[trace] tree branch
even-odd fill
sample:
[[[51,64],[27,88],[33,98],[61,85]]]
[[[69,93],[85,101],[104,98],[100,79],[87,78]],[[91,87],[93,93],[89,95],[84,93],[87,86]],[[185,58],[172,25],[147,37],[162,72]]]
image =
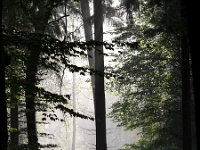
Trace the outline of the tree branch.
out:
[[[48,25],[52,23],[56,22],[62,19],[62,18],[70,16],[71,15],[65,15],[53,21],[50,21],[48,24]]]

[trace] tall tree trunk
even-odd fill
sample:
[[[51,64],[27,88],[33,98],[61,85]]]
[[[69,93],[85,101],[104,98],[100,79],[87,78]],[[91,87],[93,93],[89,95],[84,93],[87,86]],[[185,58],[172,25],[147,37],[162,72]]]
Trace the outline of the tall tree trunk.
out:
[[[38,44],[38,42],[34,41],[33,42],[29,47],[28,52],[29,50],[29,55],[27,59],[28,60],[26,66],[26,80],[25,78],[26,84],[25,92],[26,106],[26,111],[27,125],[28,139],[29,149],[32,150],[37,150],[39,149],[39,145],[37,135],[36,118],[35,101],[36,93],[35,88],[37,81],[36,75],[37,75],[40,52],[41,52],[41,48],[40,50],[41,45]],[[44,10],[40,9],[39,15],[40,14],[42,15],[37,18],[38,19],[34,19],[35,23],[34,21],[33,24],[35,28],[35,33],[44,33],[46,25],[47,25],[48,19],[49,16],[43,17],[47,14],[42,14],[41,12],[45,12]]]
[[[198,65],[199,63],[199,54],[197,49],[195,48],[199,47],[199,39],[194,37],[198,36],[199,32],[199,24],[194,17],[198,12],[199,5],[198,5],[197,1],[193,0],[190,1],[186,0],[181,0],[182,4],[185,8],[184,13],[185,11],[185,16],[187,23],[188,34],[189,40],[189,44],[191,51],[191,56],[192,74],[194,94],[195,115],[195,122],[196,130],[195,134],[196,140],[196,148],[197,150],[200,149],[200,122],[199,115],[197,110],[199,109],[200,105],[199,98],[200,100],[200,94],[199,90],[200,84],[200,79],[199,81],[200,74]]]
[[[183,124],[183,150],[192,150],[192,110],[191,112],[192,104],[191,95],[190,76],[190,61],[189,63],[190,49],[188,39],[188,34],[186,30],[182,32],[181,39],[181,47],[182,65],[182,69],[181,67],[182,73],[182,106]],[[186,11],[186,3],[183,1],[182,0],[181,7],[181,14],[182,24],[183,26],[187,26],[186,21],[187,16]]]
[[[75,90],[76,82],[75,72],[73,72],[73,83],[72,87],[73,85],[72,89],[73,103],[73,110],[76,111],[76,97],[75,93],[76,89]],[[73,117],[73,130],[72,145],[72,150],[76,150],[76,119],[77,118]],[[73,63],[75,66],[75,58],[73,58]]]
[[[10,138],[10,142],[11,146],[13,146],[15,147],[19,145],[19,140],[18,123],[19,125],[18,116],[18,99],[16,98],[17,96],[16,97],[17,92],[16,87],[12,84],[10,88],[11,94],[11,102],[14,106],[14,108],[11,108],[10,112],[11,118],[11,128],[14,128],[18,130],[15,132],[11,132]],[[16,21],[16,9],[15,2],[14,0],[10,0],[7,5],[8,7],[8,25],[10,28],[15,27]],[[13,66],[15,64],[15,60],[16,59],[12,58],[12,62],[11,62]]]
[[[89,0],[81,0],[81,9],[82,15],[84,26],[85,37],[86,41],[89,41],[93,39],[92,28],[91,14],[90,13]],[[92,56],[94,55],[93,53]],[[91,63],[93,63],[92,61]]]
[[[96,46],[95,55],[95,70],[101,73],[103,75],[96,74],[95,77],[95,112],[96,130],[96,150],[107,150],[106,137],[106,114],[105,99],[104,80],[104,55],[102,54],[103,52],[103,45],[99,46]],[[102,0],[94,0],[94,19],[95,37],[95,41],[98,41],[103,42],[103,17],[102,4]]]
[[[0,134],[0,149],[3,150],[7,150],[8,138],[7,121],[7,107],[6,102],[5,85],[5,53],[3,48],[2,37],[2,27],[0,27],[0,82],[1,86],[0,91],[0,119],[1,123]],[[1,20],[0,23],[2,26],[2,13],[1,11],[0,16]],[[3,4],[1,0],[0,5],[2,11],[3,8]]]
[[[0,134],[0,149],[3,150],[7,150],[8,135],[7,124],[7,109],[6,102],[5,85],[5,71],[4,73],[5,69],[5,53],[3,47],[2,39],[1,38],[0,40],[0,81],[1,85],[0,92],[1,97],[0,98],[0,119],[1,123]],[[0,29],[1,30],[0,33],[1,34],[0,37],[2,38],[2,30]]]
[[[190,81],[190,85],[191,89],[190,88],[191,96],[191,126],[192,132],[191,130],[192,136],[192,150],[197,150],[197,145],[196,141],[197,143],[196,139],[197,141],[196,134],[196,125],[195,110],[196,112],[195,108],[194,93],[193,82],[193,78],[191,77]],[[190,62],[190,69],[191,67],[191,61]],[[191,75],[192,77],[192,72],[191,73]],[[191,60],[191,56],[190,59]],[[192,71],[191,69],[190,72],[191,71]]]
[[[37,80],[36,79],[37,67],[39,59],[39,55],[40,53],[37,48],[38,47],[33,47],[33,44],[32,47],[28,50],[30,50],[30,54],[28,58],[28,61],[26,65],[26,86],[25,90],[26,108],[27,127],[28,137],[29,150],[38,150],[38,142],[36,126],[36,121],[35,102],[35,96],[36,98],[35,85]]]
[[[183,121],[183,149],[186,150],[191,150],[192,148],[192,130],[191,126],[192,122],[191,117],[192,116],[191,111],[191,105],[192,103],[191,98],[190,81],[190,74],[189,57],[189,47],[188,47],[186,39],[182,39],[181,45],[182,49],[182,103]]]
[[[81,9],[83,21],[84,27],[85,36],[85,40],[88,41],[93,40],[92,25],[91,17],[90,13],[89,0],[81,0]],[[94,69],[95,65],[95,58],[94,49],[90,49],[92,50],[87,50],[88,56],[88,58],[90,69]],[[94,98],[94,77],[92,74],[91,78],[91,82],[93,95],[93,100]]]

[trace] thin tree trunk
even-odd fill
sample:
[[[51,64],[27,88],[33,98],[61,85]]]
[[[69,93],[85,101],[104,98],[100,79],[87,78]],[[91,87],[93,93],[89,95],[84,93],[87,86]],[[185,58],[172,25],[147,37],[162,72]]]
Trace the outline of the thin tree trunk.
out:
[[[193,79],[191,76],[190,83],[191,90],[190,88],[191,98],[191,126],[192,132],[191,130],[192,136],[192,150],[197,150],[197,145],[196,141],[197,143],[196,131],[196,127],[195,112],[196,111],[195,108],[194,93],[193,83]],[[190,63],[190,69],[191,67],[191,61]],[[191,75],[192,77],[192,73],[191,71]]]
[[[102,54],[103,52],[103,45],[99,46],[96,46],[95,57],[95,70],[101,73],[103,75],[96,74],[95,77],[95,104],[95,111],[96,131],[96,150],[107,150],[106,137],[106,114],[105,99],[104,80],[104,75],[103,77],[104,71],[104,55]],[[103,17],[102,4],[102,0],[94,0],[94,19],[95,37],[95,41],[98,41],[103,42]]]
[[[191,124],[192,120],[191,119],[191,105],[192,101],[191,100],[190,83],[190,74],[189,57],[189,49],[187,43],[188,42],[184,39],[182,39],[182,103],[183,121],[183,149],[186,150],[191,150],[192,148],[192,133]]]
[[[0,134],[0,149],[3,150],[7,150],[8,138],[7,121],[7,107],[6,102],[5,85],[5,53],[3,48],[2,37],[2,27],[0,27],[0,82],[1,86],[0,91],[0,119],[1,123]],[[3,4],[2,0],[0,4],[1,10],[3,9]],[[0,18],[3,18],[2,17],[2,11],[0,14]],[[2,26],[2,19],[1,19],[0,23]]]
[[[197,150],[200,149],[200,132],[199,128],[200,126],[200,122],[199,115],[197,110],[199,109],[200,105],[199,98],[200,100],[200,94],[199,90],[200,84],[200,79],[199,81],[200,74],[198,65],[199,63],[199,54],[197,49],[195,48],[199,47],[199,39],[194,37],[197,37],[199,32],[199,24],[194,18],[195,15],[197,14],[199,6],[197,2],[198,1],[192,0],[191,1],[185,0],[181,0],[182,4],[185,8],[185,10],[183,10],[185,13],[185,18],[187,22],[188,36],[189,40],[189,44],[191,51],[191,61],[192,71],[192,75],[193,83],[192,81],[194,92],[194,96],[195,114],[195,122],[196,130],[195,134],[196,140],[196,148]]]
[[[182,73],[182,106],[183,124],[183,150],[191,150],[192,148],[192,117],[191,108],[192,104],[191,97],[190,75],[190,66],[189,57],[190,53],[188,39],[187,35],[188,35],[187,31],[183,31],[181,37],[181,49],[182,69],[181,67]],[[187,19],[186,10],[186,5],[184,1],[182,1],[181,6],[181,14],[182,24],[186,26],[186,17]]]
[[[0,93],[1,97],[0,98],[0,119],[1,123],[0,134],[0,149],[3,150],[7,150],[8,135],[7,124],[7,109],[6,102],[5,85],[5,71],[4,73],[5,69],[5,53],[3,49],[3,46],[2,39],[0,39],[0,85],[1,83]],[[0,37],[2,37],[2,30],[0,31],[1,36]]]
[[[36,126],[36,117],[35,106],[35,102],[36,92],[34,91],[36,82],[37,81],[36,79],[37,67],[39,59],[39,55],[40,53],[36,47],[32,47],[28,50],[30,50],[30,55],[28,58],[26,73],[26,86],[25,90],[26,108],[27,127],[28,137],[29,150],[38,150],[38,142]]]
[[[93,40],[92,26],[91,17],[90,13],[89,0],[81,0],[81,9],[83,21],[84,27],[85,36],[85,40],[88,41]],[[95,58],[94,49],[90,49],[92,50],[87,50],[88,56],[88,58],[90,69],[94,69],[95,65],[95,60],[94,60]],[[94,98],[94,75],[92,75],[91,78],[92,91],[93,95],[93,100]]]
[[[73,130],[72,145],[72,150],[76,150],[76,119],[77,118],[73,117]],[[73,110],[76,111],[76,100],[75,89],[76,83],[75,72],[73,72],[73,85],[72,90],[73,96],[72,94],[73,98]],[[75,64],[75,60],[74,59],[76,58],[73,58],[73,64]]]
[[[81,0],[81,9],[82,15],[84,26],[85,37],[86,41],[89,41],[93,39],[92,28],[92,24],[90,12],[89,1],[87,0]],[[93,53],[92,55],[94,55]],[[93,63],[92,61],[91,63]]]

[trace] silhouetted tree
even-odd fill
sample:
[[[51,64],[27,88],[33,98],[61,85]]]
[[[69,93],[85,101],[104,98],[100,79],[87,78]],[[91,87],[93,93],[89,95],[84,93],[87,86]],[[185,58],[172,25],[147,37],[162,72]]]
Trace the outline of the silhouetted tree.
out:
[[[0,119],[1,123],[0,134],[0,148],[3,150],[7,150],[8,138],[7,121],[7,107],[6,103],[7,103],[5,91],[5,66],[6,68],[5,52],[3,48],[3,45],[2,40],[3,42],[2,35],[2,27],[0,27],[0,81],[1,85],[0,92],[1,97],[0,102]],[[2,6],[2,0],[0,4],[1,9],[1,11],[3,7]],[[2,11],[0,14],[0,18],[3,18],[2,17]],[[2,26],[2,19],[1,19],[0,23]]]
[[[105,102],[105,98],[104,79],[104,60],[103,49],[103,45],[98,45],[100,46],[96,46],[95,53],[95,70],[99,72],[102,75],[96,74],[95,77],[95,93],[94,91],[95,100],[94,98],[95,104],[95,111],[96,131],[96,150],[105,150],[107,149],[106,138],[106,119]],[[102,4],[102,0],[94,0],[94,26],[95,36],[94,40],[98,42],[103,42],[103,17]]]

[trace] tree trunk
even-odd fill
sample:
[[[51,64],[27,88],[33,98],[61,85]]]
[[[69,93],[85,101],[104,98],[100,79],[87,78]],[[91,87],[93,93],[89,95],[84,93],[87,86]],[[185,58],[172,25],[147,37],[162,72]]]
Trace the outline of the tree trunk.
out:
[[[89,0],[81,0],[81,9],[82,15],[84,26],[85,37],[86,41],[89,41],[93,39],[92,28],[92,24],[91,17],[90,13]],[[93,53],[92,55],[94,55]],[[92,61],[91,63],[93,63]]]
[[[76,119],[77,118],[73,117],[73,130],[72,145],[72,150],[76,150]],[[75,90],[76,82],[75,72],[73,72],[73,84],[72,87],[73,85],[72,90],[73,95],[72,93],[73,99],[73,110],[76,111],[76,97],[75,93],[76,89]],[[73,58],[73,63],[75,66],[75,58]]]
[[[84,27],[85,36],[85,40],[88,41],[93,40],[92,26],[91,17],[90,13],[89,0],[81,0],[81,9],[83,21]],[[90,69],[94,69],[95,65],[95,60],[94,60],[95,58],[94,49],[90,49],[92,50],[87,50],[88,56],[88,58]],[[93,95],[93,100],[94,98],[94,77],[92,74],[91,78],[91,82]]]
[[[2,27],[0,27],[0,85],[1,83],[0,93],[1,97],[0,98],[0,119],[1,123],[0,134],[0,149],[3,150],[7,150],[8,138],[7,121],[7,107],[6,102],[5,85],[5,53],[3,48],[2,37]],[[3,4],[1,0],[1,2],[0,6],[2,11],[3,8]],[[1,11],[0,15],[0,18],[2,18],[2,13]],[[1,20],[0,22],[2,26],[2,19]]]
[[[34,41],[33,42],[28,48],[29,54],[27,59],[26,70],[26,80],[25,78],[26,86],[25,91],[26,111],[27,125],[28,139],[29,149],[32,150],[37,150],[39,149],[39,145],[37,135],[36,118],[35,101],[36,93],[35,88],[37,81],[37,77],[36,77],[38,69],[39,58],[41,51],[39,43],[40,42]],[[50,10],[47,9],[43,3],[39,5],[36,2],[36,5],[38,5],[39,11],[37,15],[33,14],[32,15],[32,23],[35,29],[35,33],[39,33],[43,34],[44,32],[50,16],[51,15]]]
[[[183,31],[181,37],[181,49],[182,69],[181,67],[182,73],[182,106],[183,124],[183,150],[192,150],[192,110],[191,112],[192,104],[191,95],[190,76],[190,61],[189,63],[190,49],[188,39],[188,33],[187,31]],[[187,16],[186,11],[186,4],[183,0],[181,4],[181,14],[182,24],[183,26],[187,26],[186,21]]]
[[[15,105],[14,106],[14,108],[11,108],[10,114],[11,118],[11,128],[14,128],[18,130],[14,132],[11,132],[10,139],[11,137],[10,142],[11,146],[15,147],[19,145],[19,140],[18,123],[19,125],[18,116],[18,99],[16,97],[17,91],[15,87],[16,86],[11,85],[10,89],[11,93],[11,104]],[[8,7],[8,25],[10,28],[15,27],[16,21],[16,10],[15,1],[11,0],[9,0],[7,5]],[[12,62],[10,62],[14,65],[15,64],[15,60],[16,59],[12,58]],[[14,75],[15,77],[15,74]]]
[[[13,146],[15,147],[19,145],[19,138],[18,123],[19,125],[18,118],[18,99],[16,97],[16,93],[17,93],[15,89],[16,88],[11,85],[11,104],[15,105],[14,106],[14,108],[11,108],[11,128],[14,128],[18,130],[14,132],[11,132],[11,137],[10,141],[11,139],[10,143],[12,147]]]
[[[39,59],[40,54],[41,50],[40,49],[41,45],[38,45],[38,42],[32,41],[36,43],[33,44],[33,42],[29,47],[29,53],[30,53],[27,59],[28,60],[26,66],[26,87],[25,91],[26,107],[27,126],[28,138],[28,142],[30,150],[37,150],[39,149],[39,145],[37,135],[36,118],[35,101],[36,93],[35,88],[37,81],[36,75],[37,75]],[[40,14],[43,15],[34,20],[33,24],[35,28],[35,33],[44,33],[45,28],[47,24],[48,19],[49,15],[48,17],[43,17],[47,14]],[[40,11],[44,12],[43,10]]]
[[[1,97],[0,102],[0,118],[1,122],[0,135],[0,149],[3,150],[7,150],[8,135],[7,124],[7,107],[6,102],[5,85],[5,71],[4,73],[5,69],[5,53],[3,49],[3,46],[2,39],[0,39],[0,81],[1,85],[0,92]],[[0,31],[1,36],[0,37],[2,37],[2,30]]]
[[[191,115],[192,117],[191,110],[191,105],[192,101],[191,100],[190,83],[190,74],[189,57],[189,50],[186,39],[182,39],[181,43],[182,47],[182,103],[183,121],[183,149],[186,150],[191,150],[192,148],[192,135],[191,122],[192,124]]]
[[[95,70],[101,73],[103,75],[96,74],[95,77],[95,111],[96,131],[96,150],[107,150],[106,137],[106,114],[105,99],[104,80],[104,55],[100,53],[103,53],[103,45],[100,46],[96,46],[95,55]],[[103,42],[103,19],[102,4],[102,0],[94,0],[94,19],[95,37],[95,41],[98,41]]]
[[[30,54],[28,58],[28,61],[26,65],[26,80],[25,78],[26,84],[25,92],[26,106],[26,111],[27,125],[28,139],[29,149],[32,150],[38,150],[38,142],[36,126],[36,117],[35,106],[35,102],[36,92],[34,91],[36,82],[37,81],[36,77],[38,61],[39,61],[39,56],[40,52],[38,50],[36,46],[34,48],[31,44],[32,47],[28,50],[30,50]]]
[[[199,128],[200,126],[200,122],[199,115],[197,110],[199,109],[200,105],[199,101],[200,97],[199,86],[200,88],[200,79],[199,81],[200,74],[198,65],[199,63],[199,54],[197,49],[195,48],[199,47],[199,39],[194,37],[197,37],[199,32],[199,24],[194,18],[195,15],[197,14],[199,6],[197,2],[198,1],[193,0],[191,1],[185,0],[181,0],[182,4],[185,8],[185,10],[182,10],[185,12],[185,16],[187,23],[188,34],[189,40],[189,44],[191,51],[191,57],[192,73],[192,77],[193,83],[192,81],[194,92],[194,96],[195,114],[195,122],[196,130],[195,134],[196,139],[195,144],[196,142],[196,148],[197,150],[200,149],[200,132]]]

